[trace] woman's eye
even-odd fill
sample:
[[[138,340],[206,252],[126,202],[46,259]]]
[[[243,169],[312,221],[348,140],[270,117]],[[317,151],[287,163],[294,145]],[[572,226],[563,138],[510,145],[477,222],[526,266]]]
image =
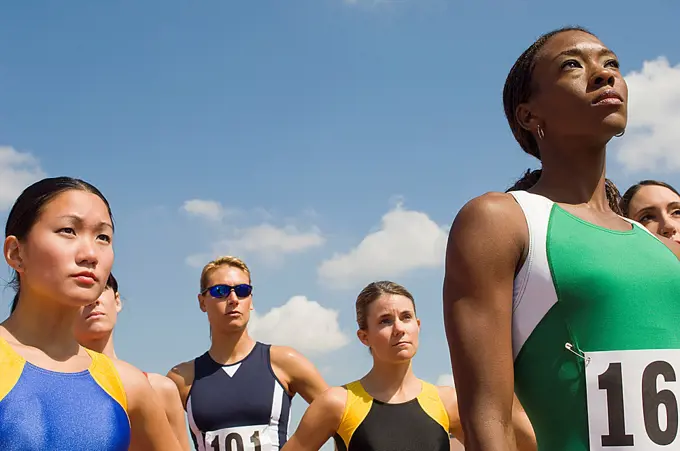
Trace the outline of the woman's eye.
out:
[[[564,62],[561,67],[564,69],[565,68],[576,68],[581,67],[579,62],[575,60],[568,60]]]

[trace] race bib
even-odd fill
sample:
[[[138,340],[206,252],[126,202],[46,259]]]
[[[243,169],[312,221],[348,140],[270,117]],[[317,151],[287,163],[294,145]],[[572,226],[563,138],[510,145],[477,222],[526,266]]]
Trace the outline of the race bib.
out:
[[[639,351],[614,351],[585,353],[586,365],[587,401],[590,451],[646,450],[645,451],[680,449],[680,439],[678,435],[678,400],[680,396],[680,385],[677,381],[680,370],[680,350],[641,350]]]
[[[259,425],[257,426],[245,426],[220,429],[222,430],[210,431],[205,433],[205,451],[273,451],[274,447],[270,435],[273,432],[268,425]]]

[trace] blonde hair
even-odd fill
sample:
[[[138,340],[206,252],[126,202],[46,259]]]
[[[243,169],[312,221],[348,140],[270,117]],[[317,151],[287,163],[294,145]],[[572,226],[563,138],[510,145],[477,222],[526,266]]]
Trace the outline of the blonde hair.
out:
[[[222,256],[212,261],[205,265],[202,271],[200,279],[200,293],[207,289],[208,279],[211,273],[220,267],[225,266],[233,267],[241,270],[248,275],[249,282],[251,279],[250,271],[245,262],[237,257],[231,256]]]
[[[359,294],[356,301],[356,319],[359,329],[363,330],[367,330],[367,315],[369,306],[383,295],[401,295],[411,300],[415,313],[415,303],[413,295],[404,287],[397,283],[389,281],[377,281],[371,283],[364,288]]]

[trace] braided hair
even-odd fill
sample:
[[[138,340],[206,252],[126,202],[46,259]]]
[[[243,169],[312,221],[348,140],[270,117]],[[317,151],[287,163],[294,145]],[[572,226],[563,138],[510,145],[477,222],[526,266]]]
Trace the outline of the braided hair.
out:
[[[542,35],[528,48],[518,58],[511,69],[506,79],[503,91],[503,99],[505,115],[513,135],[520,146],[525,152],[541,160],[540,150],[537,141],[531,132],[522,127],[517,118],[516,113],[518,106],[529,101],[533,93],[532,78],[536,62],[537,54],[552,37],[563,32],[578,31],[595,36],[592,32],[582,27],[576,26],[571,26],[557,29]],[[537,170],[528,170],[508,191],[529,189],[537,183],[543,171]],[[619,191],[611,180],[606,179],[605,189],[609,205],[615,213],[621,214],[619,203],[621,196]]]

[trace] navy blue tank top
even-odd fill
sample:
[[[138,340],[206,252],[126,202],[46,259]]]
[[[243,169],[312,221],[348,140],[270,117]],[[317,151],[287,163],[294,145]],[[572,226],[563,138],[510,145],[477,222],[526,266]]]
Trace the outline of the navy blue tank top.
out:
[[[207,352],[194,360],[195,376],[187,401],[187,415],[195,447],[199,451],[277,451],[287,442],[291,398],[273,372],[270,357],[270,346],[257,342],[249,355],[239,362],[231,365],[222,365],[214,361]]]

